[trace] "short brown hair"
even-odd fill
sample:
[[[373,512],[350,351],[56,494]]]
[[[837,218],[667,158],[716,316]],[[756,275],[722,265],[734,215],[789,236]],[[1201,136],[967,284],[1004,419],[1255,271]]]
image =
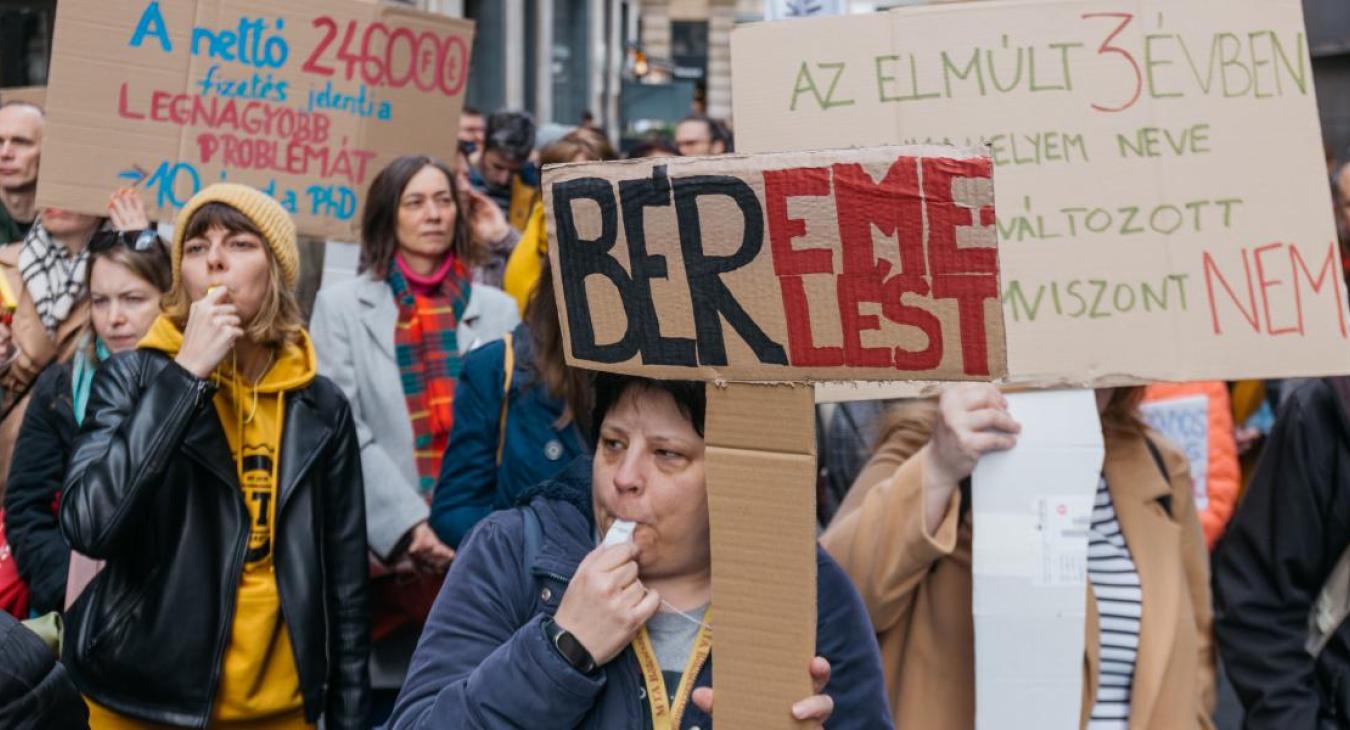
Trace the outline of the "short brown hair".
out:
[[[246,215],[229,205],[213,201],[202,206],[188,220],[181,238],[184,242],[202,236],[212,229],[221,228],[230,234],[247,233],[263,240],[268,262],[269,280],[268,292],[259,311],[245,329],[245,335],[258,344],[276,347],[295,342],[303,328],[303,318],[294,292],[286,285],[284,275],[266,237]],[[192,302],[180,275],[178,283],[169,290],[163,301],[164,314],[180,329],[185,328]]]
[[[357,273],[370,273],[381,280],[387,275],[398,251],[397,229],[399,208],[402,194],[413,177],[427,167],[432,167],[445,174],[456,206],[456,213],[451,245],[451,251],[467,264],[472,264],[471,239],[465,214],[466,208],[454,172],[442,162],[432,157],[423,155],[407,155],[395,159],[376,175],[368,192],[361,222],[361,246]]]
[[[141,251],[120,242],[110,246],[90,249],[86,274],[86,288],[92,284],[93,273],[96,262],[103,260],[123,266],[139,278],[154,286],[162,295],[170,289],[172,282],[172,274],[169,251],[165,245],[156,237],[153,243]]]
[[[1101,421],[1104,431],[1131,432],[1142,433],[1146,427],[1140,408],[1145,396],[1145,388],[1142,386],[1112,387],[1109,399],[1101,415]]]

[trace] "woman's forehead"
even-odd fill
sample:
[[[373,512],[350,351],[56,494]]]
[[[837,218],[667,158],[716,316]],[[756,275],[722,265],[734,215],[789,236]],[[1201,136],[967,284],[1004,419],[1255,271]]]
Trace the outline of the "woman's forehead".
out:
[[[635,384],[626,389],[605,415],[603,427],[619,429],[628,432],[641,431],[648,434],[697,440],[701,440],[687,414],[681,409],[672,395],[664,390]]]

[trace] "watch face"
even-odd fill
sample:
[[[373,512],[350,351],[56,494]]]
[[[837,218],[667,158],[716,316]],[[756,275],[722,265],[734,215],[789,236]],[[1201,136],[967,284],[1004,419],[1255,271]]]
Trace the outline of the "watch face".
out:
[[[560,630],[556,639],[555,644],[560,651],[574,667],[583,672],[591,672],[595,666],[595,662],[588,652],[573,635],[564,630]]]

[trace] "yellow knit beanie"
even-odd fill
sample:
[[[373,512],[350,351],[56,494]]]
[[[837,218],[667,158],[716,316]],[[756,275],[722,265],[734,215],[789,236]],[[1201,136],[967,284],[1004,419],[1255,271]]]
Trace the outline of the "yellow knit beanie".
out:
[[[299,262],[296,228],[292,218],[276,200],[253,187],[235,183],[215,183],[203,189],[191,198],[177,216],[171,253],[172,263],[173,283],[176,288],[180,280],[180,269],[185,230],[193,214],[206,204],[220,203],[230,206],[244,215],[261,231],[281,270],[285,284],[293,289],[298,278]]]

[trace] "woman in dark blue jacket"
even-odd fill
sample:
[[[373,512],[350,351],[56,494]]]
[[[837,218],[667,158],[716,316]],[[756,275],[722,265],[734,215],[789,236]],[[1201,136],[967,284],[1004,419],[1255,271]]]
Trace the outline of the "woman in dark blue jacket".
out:
[[[654,727],[652,697],[672,728],[711,728],[713,635],[710,544],[704,458],[702,385],[600,375],[595,387],[596,458],[578,460],[554,480],[531,490],[527,506],[490,515],[464,542],[427,623],[390,723],[393,728],[477,728],[532,727],[628,730]],[[818,729],[833,715],[837,727],[891,728],[878,650],[864,607],[842,570],[818,548],[816,590],[818,610],[815,659],[809,668],[816,694],[782,710]],[[636,524],[630,541],[596,548],[599,536],[620,520]]]
[[[573,415],[590,413],[591,387],[585,372],[568,366],[564,360],[562,337],[549,262],[545,258],[542,273],[525,312],[525,320],[509,337],[478,348],[466,356],[455,393],[453,426],[433,496],[429,523],[442,541],[455,549],[474,526],[492,512],[513,506],[525,490],[558,474],[577,457],[591,452],[584,435],[586,424]]]

